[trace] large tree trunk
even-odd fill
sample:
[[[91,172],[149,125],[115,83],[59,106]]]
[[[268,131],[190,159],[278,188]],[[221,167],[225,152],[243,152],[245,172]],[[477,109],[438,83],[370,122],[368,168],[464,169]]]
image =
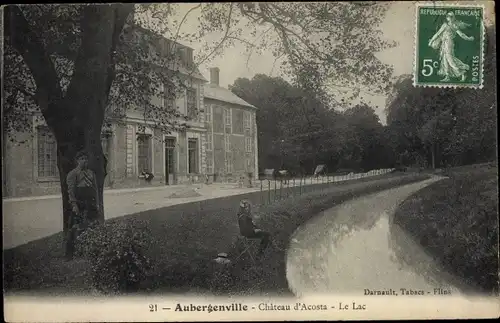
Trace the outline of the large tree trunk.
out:
[[[79,54],[75,62],[73,76],[65,98],[65,104],[73,110],[72,129],[57,136],[59,146],[63,143],[65,151],[60,150],[60,155],[64,160],[59,163],[61,173],[66,174],[74,165],[74,156],[78,150],[84,149],[89,154],[89,168],[95,173],[98,185],[99,209],[98,221],[104,222],[103,191],[104,181],[106,174],[106,163],[101,144],[101,131],[110,88],[114,74],[113,54],[119,33],[129,12],[124,12],[107,5],[86,6],[81,22],[83,36]],[[67,193],[63,191],[63,205],[68,206]],[[61,188],[66,187],[65,178],[61,177]],[[69,214],[70,210],[65,207],[65,219]]]
[[[5,7],[7,41],[21,54],[35,81],[37,88],[37,102],[47,124],[54,134],[58,145],[58,161],[63,207],[63,227],[65,235],[68,230],[68,221],[71,210],[69,203],[66,179],[67,174],[75,167],[75,156],[78,151],[84,149],[89,155],[89,167],[96,173],[99,199],[99,211],[98,220],[104,221],[103,192],[104,181],[106,174],[106,163],[101,144],[101,130],[110,89],[113,81],[115,68],[114,55],[120,34],[128,16],[133,11],[133,4],[117,5],[87,5],[83,13],[80,26],[82,37],[80,49],[74,64],[73,76],[64,97],[61,90],[59,79],[50,56],[36,30],[32,29],[18,5]]]

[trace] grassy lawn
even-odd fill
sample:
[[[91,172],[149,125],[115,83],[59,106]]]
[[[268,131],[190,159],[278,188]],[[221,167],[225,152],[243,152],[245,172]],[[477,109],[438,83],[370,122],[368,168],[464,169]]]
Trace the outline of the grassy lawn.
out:
[[[400,205],[395,215],[394,222],[398,224],[414,237],[431,254],[438,259],[447,270],[456,275],[467,284],[485,292],[498,292],[498,194],[497,165],[487,164],[481,164],[448,169],[443,170],[443,175],[450,177],[435,183],[423,189],[410,197]]]
[[[341,183],[317,185],[314,191],[310,186],[307,192],[298,194],[300,188],[292,188],[285,194],[289,197],[269,204],[257,206],[263,198],[259,192],[172,206],[117,218],[107,221],[111,226],[126,225],[137,231],[147,231],[146,254],[153,264],[152,272],[140,284],[138,292],[150,293],[183,292],[247,294],[259,294],[264,293],[289,294],[285,273],[285,251],[290,237],[297,227],[318,213],[354,197],[426,179],[426,175],[392,173],[380,176]],[[68,262],[63,261],[62,233],[4,251],[4,287],[7,292],[39,291],[45,293],[70,293],[79,294],[91,292],[91,286],[88,273],[89,263],[84,259],[78,259]],[[220,252],[227,252],[232,259],[239,254],[240,246],[236,212],[242,198],[250,199],[254,204],[254,212],[260,216],[259,226],[272,233],[274,242],[256,267],[244,257],[221,271],[213,267],[211,260]]]

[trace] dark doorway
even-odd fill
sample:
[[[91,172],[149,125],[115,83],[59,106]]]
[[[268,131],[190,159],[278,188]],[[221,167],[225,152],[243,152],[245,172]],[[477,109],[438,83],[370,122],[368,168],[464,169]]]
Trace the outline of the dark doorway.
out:
[[[166,138],[165,141],[165,183],[166,185],[170,185],[174,184],[175,178],[175,138]]]

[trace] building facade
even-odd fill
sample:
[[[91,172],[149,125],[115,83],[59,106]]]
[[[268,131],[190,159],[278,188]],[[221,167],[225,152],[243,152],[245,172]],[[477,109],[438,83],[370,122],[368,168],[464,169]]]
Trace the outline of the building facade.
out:
[[[186,131],[175,131],[165,134],[143,120],[140,109],[127,109],[125,119],[102,130],[101,140],[104,152],[108,160],[108,174],[105,181],[105,189],[126,188],[197,183],[248,181],[248,175],[255,179],[258,175],[257,154],[257,127],[255,121],[256,108],[235,95],[229,90],[219,86],[219,68],[212,68],[209,84],[202,76],[191,75],[191,86],[178,96],[175,103],[180,113],[193,116]],[[54,137],[41,118],[33,118],[32,133],[19,133],[13,142],[3,139],[3,197],[32,196],[61,193],[57,165],[57,147]],[[150,181],[146,181],[142,172],[151,172],[155,177]],[[187,50],[188,54],[192,56],[192,50]],[[152,100],[163,100],[163,98],[152,98]]]
[[[210,73],[210,82],[204,86],[204,104],[206,124],[206,142],[205,157],[207,174],[214,177],[214,181],[222,181],[229,182],[247,178],[258,179],[258,170],[256,108],[243,100],[227,89],[219,86],[219,68],[211,68]]]

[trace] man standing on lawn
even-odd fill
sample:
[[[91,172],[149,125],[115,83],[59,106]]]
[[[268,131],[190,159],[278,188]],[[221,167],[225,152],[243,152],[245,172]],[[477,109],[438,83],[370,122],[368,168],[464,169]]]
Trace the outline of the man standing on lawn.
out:
[[[257,227],[254,222],[252,217],[251,210],[251,203],[247,200],[241,200],[238,215],[238,221],[240,230],[240,234],[245,237],[251,239],[261,239],[259,254],[262,254],[267,247],[270,241],[270,233],[267,232]]]
[[[85,151],[81,151],[76,154],[77,167],[68,173],[67,180],[69,199],[72,209],[72,213],[69,219],[69,225],[68,236],[66,240],[66,257],[70,259],[73,258],[74,250],[77,236],[90,225],[89,224],[98,218],[99,208],[99,197],[96,177],[94,172],[88,168],[88,156]]]

